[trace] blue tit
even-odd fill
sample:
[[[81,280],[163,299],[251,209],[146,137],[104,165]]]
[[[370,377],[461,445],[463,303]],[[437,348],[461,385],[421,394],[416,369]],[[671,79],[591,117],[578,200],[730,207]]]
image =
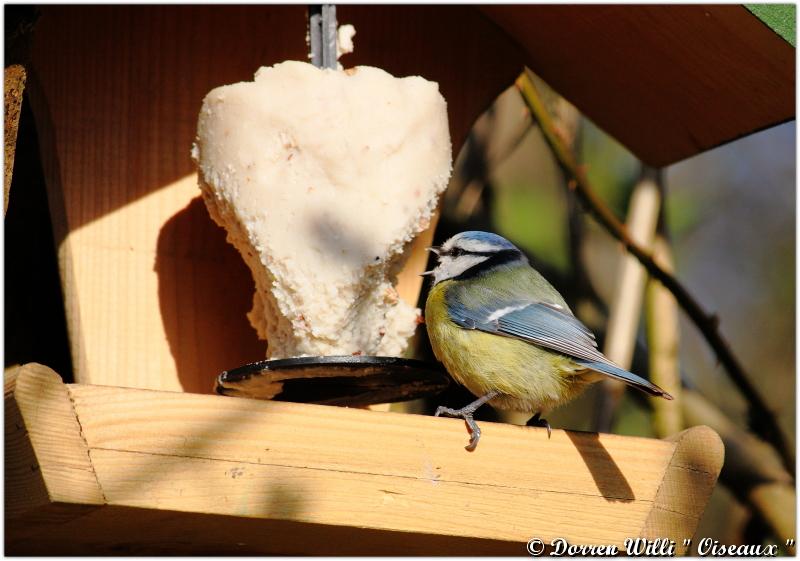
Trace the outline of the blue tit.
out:
[[[521,411],[535,414],[528,424],[551,427],[540,415],[578,396],[588,385],[608,377],[624,382],[651,395],[672,399],[670,395],[659,387],[613,363],[598,350],[594,335],[573,314],[560,294],[535,270],[517,247],[499,235],[477,231],[466,231],[448,239],[442,246],[429,248],[438,258],[437,267],[422,274],[432,276],[433,282],[425,307],[425,322],[434,354],[458,383],[480,398],[459,410],[439,407],[435,414],[464,418],[471,435],[467,450],[474,450],[480,437],[480,430],[473,418],[474,411],[487,402],[495,408]]]

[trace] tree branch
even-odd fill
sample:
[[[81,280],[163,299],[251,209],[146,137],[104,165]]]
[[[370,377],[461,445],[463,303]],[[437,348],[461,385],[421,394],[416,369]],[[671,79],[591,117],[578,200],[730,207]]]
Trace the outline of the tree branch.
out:
[[[694,323],[729,374],[730,378],[749,402],[750,422],[753,429],[775,447],[789,473],[795,473],[793,454],[773,415],[748,378],[739,362],[718,330],[718,317],[707,314],[679,281],[655,263],[651,255],[633,241],[622,223],[596,194],[589,181],[584,168],[578,165],[575,155],[566,147],[555,130],[549,114],[545,108],[533,82],[525,70],[517,79],[515,83],[530,111],[533,118],[539,125],[559,164],[571,179],[570,186],[584,203],[589,211],[606,230],[624,246],[625,250],[635,256],[651,276],[663,284],[675,297],[681,307]]]

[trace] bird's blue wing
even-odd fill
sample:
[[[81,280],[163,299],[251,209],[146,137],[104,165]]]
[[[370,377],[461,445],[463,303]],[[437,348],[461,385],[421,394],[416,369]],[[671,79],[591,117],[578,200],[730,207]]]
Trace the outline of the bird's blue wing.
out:
[[[539,302],[526,301],[510,302],[506,301],[490,307],[484,306],[471,309],[457,302],[449,304],[448,309],[452,321],[464,329],[476,329],[495,334],[513,337],[575,357],[593,361],[606,361],[605,357],[598,351],[594,335],[574,316],[561,310],[558,305]]]
[[[458,302],[449,302],[448,311],[453,322],[465,329],[475,329],[486,332],[519,339],[570,356],[577,364],[635,386],[651,394],[669,396],[665,392],[648,381],[616,365],[603,355],[597,348],[595,337],[587,327],[568,311],[556,304],[530,301],[506,301],[491,307],[483,306],[471,309]]]
[[[658,386],[641,377],[614,364],[603,356],[604,361],[600,362],[581,359],[576,359],[575,362],[591,370],[602,373],[608,376],[633,386],[651,395],[663,397],[670,400],[674,398],[671,395]]]

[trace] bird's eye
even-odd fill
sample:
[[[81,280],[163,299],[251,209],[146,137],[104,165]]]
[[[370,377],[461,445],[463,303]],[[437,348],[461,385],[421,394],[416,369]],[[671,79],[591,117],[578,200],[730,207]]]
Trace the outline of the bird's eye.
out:
[[[449,252],[450,256],[454,257],[458,257],[463,255],[466,253],[463,249],[456,247]]]

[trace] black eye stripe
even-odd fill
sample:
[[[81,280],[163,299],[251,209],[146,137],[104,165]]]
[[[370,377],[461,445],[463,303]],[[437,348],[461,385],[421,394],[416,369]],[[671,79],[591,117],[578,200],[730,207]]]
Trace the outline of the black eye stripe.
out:
[[[484,256],[493,256],[502,253],[514,252],[518,254],[518,250],[498,249],[495,251],[470,251],[459,247],[455,247],[446,251],[440,251],[440,256],[444,256],[457,257],[465,255]]]
[[[469,253],[475,255],[485,255],[491,257],[467,269],[459,275],[452,278],[455,280],[464,280],[478,276],[493,270],[498,267],[514,262],[516,262],[522,258],[522,253],[516,249],[502,249],[495,252]]]

